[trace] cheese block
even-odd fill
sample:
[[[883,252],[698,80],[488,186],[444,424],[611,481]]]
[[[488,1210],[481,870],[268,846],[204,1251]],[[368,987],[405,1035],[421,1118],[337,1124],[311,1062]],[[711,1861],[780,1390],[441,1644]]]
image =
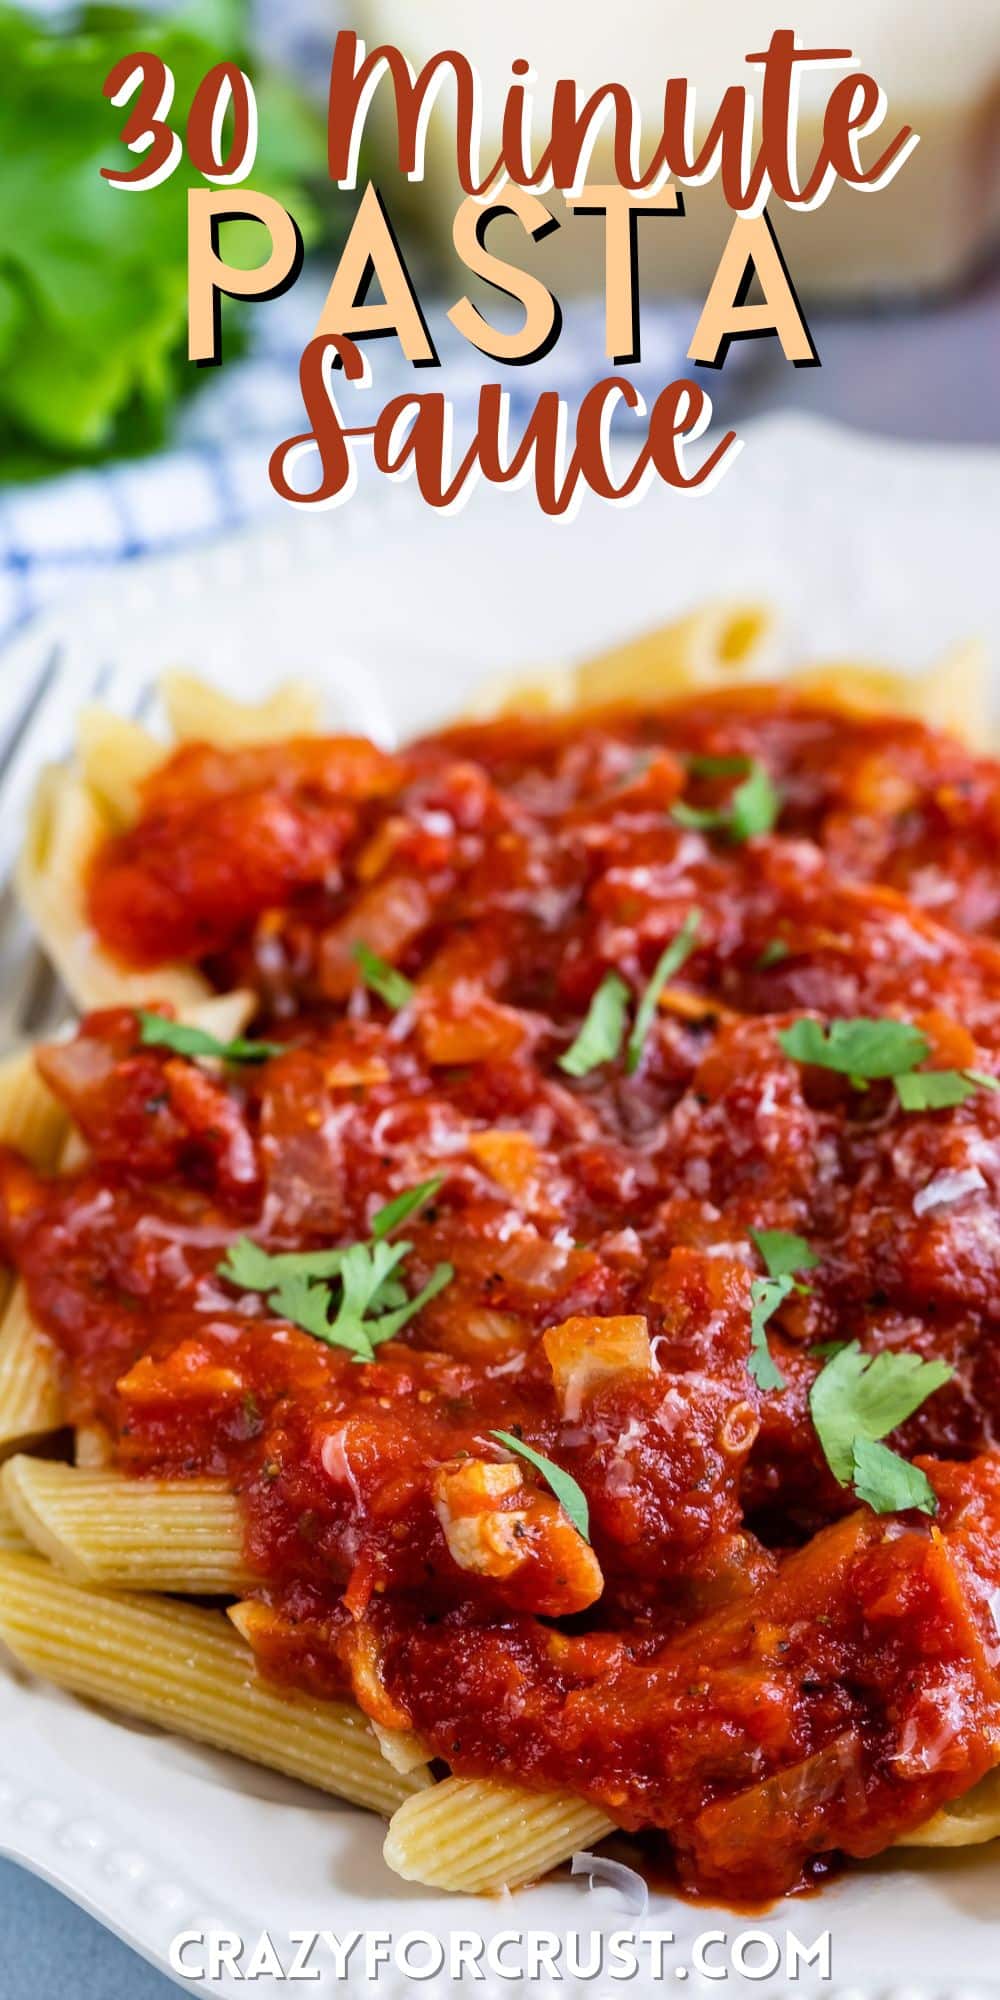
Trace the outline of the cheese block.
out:
[[[906,0],[788,0],[620,0],[607,12],[568,1],[422,0],[368,0],[362,27],[368,44],[394,42],[417,68],[439,50],[456,47],[473,59],[484,84],[483,160],[494,158],[513,61],[526,57],[537,74],[535,128],[544,144],[553,83],[573,76],[585,93],[614,80],[632,89],[642,113],[645,157],[661,125],[663,84],[668,76],[690,76],[699,94],[698,128],[704,131],[728,83],[759,84],[759,72],[744,63],[745,54],[765,48],[775,27],[795,27],[801,45],[850,48],[888,94],[886,125],[861,148],[863,157],[875,157],[902,124],[913,125],[922,141],[887,188],[867,194],[838,184],[823,207],[803,215],[772,199],[770,212],[799,293],[808,296],[888,296],[944,286],[970,267],[1000,235],[1000,5],[997,0]],[[715,268],[731,221],[716,182],[685,192],[684,218],[649,218],[640,228],[640,273],[645,291],[703,290]],[[373,113],[378,177],[389,202],[401,201],[430,225],[438,248],[450,247],[451,221],[461,195],[454,167],[453,94],[445,87],[429,119],[426,182],[417,188],[383,167],[394,151],[391,89],[381,84]],[[564,225],[530,250],[517,223],[499,218],[491,227],[490,248],[539,272],[558,290],[597,289],[603,274],[602,221],[568,215],[558,195],[545,197]],[[810,72],[803,79],[800,152],[807,162],[818,144],[820,111],[835,77]],[[609,148],[598,142],[588,180],[611,179]]]

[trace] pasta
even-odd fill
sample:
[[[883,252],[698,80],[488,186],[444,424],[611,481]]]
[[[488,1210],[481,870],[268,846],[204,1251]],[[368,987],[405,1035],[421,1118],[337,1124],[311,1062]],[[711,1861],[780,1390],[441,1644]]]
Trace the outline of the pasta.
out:
[[[494,1894],[532,1882],[615,1829],[607,1815],[572,1796],[537,1794],[496,1782],[449,1779],[400,1807],[392,1819],[383,1852],[388,1866],[404,1879],[467,1894]]]
[[[29,1546],[26,1542],[8,1505],[0,1493],[0,1555],[29,1553]]]
[[[38,1557],[4,1554],[0,1559],[0,1639],[21,1667],[87,1698],[267,1766],[380,1813],[387,1813],[427,1781],[425,1772],[399,1773],[387,1762],[365,1720],[348,1703],[316,1702],[266,1686],[233,1628],[221,1614],[148,1597],[124,1598],[76,1587]]]
[[[76,1583],[197,1595],[238,1595],[255,1580],[243,1554],[239,1503],[222,1481],[207,1479],[145,1481],[139,1491],[117,1471],[88,1470],[26,1456],[10,1458],[0,1475],[0,1491],[22,1534]]]
[[[61,1393],[58,1363],[54,1348],[32,1323],[21,1283],[10,1291],[0,1319],[0,1454],[12,1446],[33,1441],[58,1427],[61,1414]],[[64,1110],[39,1077],[30,1049],[7,1058],[0,1065],[0,1143],[16,1147],[41,1170],[51,1169],[65,1146],[68,1124]]]
[[[0,1451],[15,1450],[0,1473],[0,1636],[18,1664],[86,1697],[268,1764],[392,1817],[383,1851],[389,1867],[406,1879],[469,1894],[494,1893],[530,1882],[615,1829],[614,1818],[572,1791],[455,1775],[432,1784],[420,1730],[399,1726],[360,1619],[352,1671],[367,1717],[346,1700],[318,1700],[261,1677],[250,1649],[266,1620],[252,1599],[220,1614],[153,1595],[241,1598],[261,1581],[246,1556],[243,1510],[229,1479],[200,1474],[127,1480],[113,1463],[114,1439],[100,1420],[78,1426],[74,1466],[22,1449],[58,1430],[63,1417],[62,1362],[50,1339],[33,1321],[24,1282],[16,1280],[0,1325]],[[258,997],[242,986],[215,994],[197,966],[180,956],[150,972],[130,970],[106,949],[87,912],[85,875],[110,835],[133,826],[164,753],[156,736],[93,708],[81,718],[77,766],[45,773],[36,797],[18,877],[21,894],[54,965],[80,1007],[130,1007],[164,1002],[225,1045],[247,1029]],[[531,718],[669,701],[704,690],[750,687],[772,670],[775,624],[765,607],[713,604],[592,659],[531,682],[513,681],[489,693],[476,712]],[[559,1532],[559,1563],[583,1592],[601,1572],[517,1470],[463,1453],[456,1478],[435,1488],[435,1506],[454,1562],[492,1580],[514,1572],[522,1557],[508,1530],[510,1504],[532,1525],[528,1541]],[[802,696],[864,718],[893,710],[983,741],[987,730],[984,658],[970,646],[921,680],[903,681],[879,667],[836,662],[791,676]],[[237,750],[308,736],[317,726],[317,701],[295,684],[261,703],[244,705],[187,675],[173,674],[163,688],[164,708],[174,741]],[[66,1147],[67,1115],[23,1054],[0,1066],[0,1142],[17,1147],[40,1169],[52,1169]],[[478,1172],[543,1219],[553,1170],[522,1130],[515,1150],[500,1121],[467,1145]],[[899,1839],[908,1846],[957,1846],[1000,1836],[1000,1776],[994,1772]],[[380,872],[395,835],[390,820],[368,852],[369,929],[348,944],[376,938],[382,979],[407,941],[410,909],[378,902]],[[572,1317],[564,1373],[555,1377],[566,1406],[632,1367],[645,1320],[632,1315],[628,1343],[607,1338],[607,1354],[632,1353],[631,1363],[574,1358]],[[424,1031],[433,1061],[459,1066],[479,1059],[481,1027],[461,1018]],[[665,986],[658,1005],[681,1020],[740,1021],[738,1011],[687,990]],[[467,1315],[460,1356],[504,1335],[504,1310],[487,1307]],[[139,1416],[163,1385],[145,1356],[128,1375]],[[337,1088],[382,1081],[378,1057],[329,1070]],[[335,951],[320,964],[326,998],[343,999],[351,989]],[[346,1447],[334,1436],[323,1461],[353,1476]],[[544,1619],[586,1608],[581,1601],[532,1605]],[[296,1129],[317,1131],[322,1117],[312,1111]],[[501,1005],[486,1027],[501,1036]],[[434,990],[434,965],[420,976]]]
[[[90,858],[115,822],[100,804],[108,789],[88,787],[75,772],[52,766],[43,776],[36,790],[17,876],[18,891],[50,959],[77,1005],[88,1007],[143,1004],[154,998],[171,1001],[182,1011],[208,999],[210,990],[201,975],[181,966],[165,967],[152,976],[126,972],[101,949],[89,925],[85,907],[84,880]]]
[[[248,702],[230,696],[190,674],[175,671],[164,676],[160,689],[172,735],[179,743],[188,740],[206,741],[228,748],[269,742],[275,738],[315,732],[319,725],[320,704],[314,689],[298,681],[287,682],[261,701]]]
[[[67,1114],[38,1074],[32,1051],[28,1048],[0,1061],[0,1144],[16,1147],[43,1171],[55,1165],[67,1133]]]
[[[60,1428],[63,1406],[60,1370],[56,1348],[32,1321],[23,1284],[18,1281],[10,1295],[0,1325],[0,1453],[27,1445]]]

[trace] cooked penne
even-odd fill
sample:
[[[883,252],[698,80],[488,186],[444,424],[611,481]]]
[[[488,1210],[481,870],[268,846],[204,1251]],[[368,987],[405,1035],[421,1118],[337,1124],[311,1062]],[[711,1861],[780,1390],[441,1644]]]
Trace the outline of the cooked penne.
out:
[[[768,606],[721,602],[700,607],[685,617],[644,634],[578,664],[572,678],[572,705],[581,708],[664,699],[692,689],[763,675],[768,669],[777,624]]]
[[[97,796],[74,771],[52,766],[41,777],[30,810],[26,840],[17,869],[17,888],[49,956],[74,1001],[82,1007],[142,1004],[154,999],[167,1000],[182,1010],[208,998],[211,989],[199,973],[181,966],[164,967],[150,973],[131,971],[117,964],[101,947],[89,924],[86,907],[86,877],[92,855],[112,825]]]
[[[607,1815],[585,1801],[567,1794],[534,1793],[496,1781],[450,1778],[401,1807],[391,1821],[383,1850],[386,1863],[404,1879],[468,1894],[495,1894],[534,1881],[569,1858],[575,1852],[615,1830]]]
[[[0,1490],[27,1540],[76,1582],[118,1589],[158,1590],[193,1595],[240,1594],[254,1579],[244,1555],[239,1504],[224,1482],[210,1479],[134,1480],[112,1470],[92,1470],[22,1455],[10,1459],[0,1473]]]
[[[106,814],[110,825],[116,828],[128,825],[139,813],[142,783],[163,759],[166,745],[138,723],[121,717],[99,705],[91,705],[81,712],[77,725],[77,755],[81,776]]]
[[[0,1560],[0,1639],[22,1667],[87,1698],[241,1756],[386,1815],[428,1780],[425,1769],[401,1773],[388,1763],[364,1718],[348,1703],[314,1701],[267,1684],[256,1670],[251,1655],[223,1614],[148,1597],[124,1597],[78,1588],[38,1556],[4,1555]]]
[[[58,1427],[61,1420],[60,1374],[55,1350],[31,1321],[22,1284],[11,1287],[0,1317],[0,1454],[9,1447],[31,1441]],[[67,1147],[67,1114],[37,1072],[32,1050],[20,1051],[0,1062],[0,1143],[17,1148],[38,1168],[49,1171]]]
[[[18,1149],[37,1167],[47,1171],[56,1163],[65,1139],[68,1122],[65,1111],[41,1077],[36,1066],[33,1049],[19,1051],[0,1061],[0,1143]]]
[[[792,678],[795,688],[821,702],[835,702],[854,712],[877,714],[889,711],[908,714],[956,734],[971,744],[982,745],[990,740],[990,683],[986,650],[976,642],[955,651],[922,676],[904,676],[882,667],[861,665],[852,661],[796,671]]]
[[[9,1507],[0,1490],[0,1554],[30,1554],[30,1546],[26,1541]]]
[[[30,1314],[25,1287],[19,1280],[10,1293],[0,1324],[0,1455],[28,1444],[60,1427],[63,1420],[63,1404],[59,1358],[52,1342],[37,1327]]]
[[[493,1781],[451,1778],[400,1807],[390,1824],[383,1851],[386,1862],[400,1877],[432,1887],[472,1894],[486,1894],[519,1887],[567,1861],[574,1852],[615,1832],[614,1821],[573,1796],[530,1792]],[[905,1847],[941,1848],[978,1844],[1000,1837],[1000,1774],[999,1770],[896,1843]]]
[[[245,702],[213,687],[199,677],[174,670],[162,676],[160,692],[172,734],[178,741],[199,740],[230,748],[315,732],[319,728],[320,704],[316,691],[300,681],[288,681],[261,700]]]
[[[980,1844],[1000,1838],[1000,1767],[991,1772],[966,1794],[950,1803],[919,1828],[901,1837],[898,1845],[905,1847],[934,1848],[949,1848]]]
[[[471,715],[486,717],[505,713],[552,714],[613,704],[665,700],[693,688],[766,674],[773,660],[776,621],[768,606],[722,602],[708,605],[581,662],[524,674],[506,675],[489,681],[479,690],[468,710]]]

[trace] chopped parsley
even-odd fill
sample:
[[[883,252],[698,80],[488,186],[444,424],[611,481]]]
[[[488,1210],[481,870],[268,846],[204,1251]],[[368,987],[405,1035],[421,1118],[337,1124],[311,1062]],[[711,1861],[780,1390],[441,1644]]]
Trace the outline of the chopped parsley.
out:
[[[880,1515],[912,1508],[931,1514],[937,1511],[937,1497],[925,1473],[879,1442],[858,1437],[853,1440],[853,1485],[858,1498]]]
[[[749,1234],[763,1260],[769,1276],[775,1278],[791,1276],[800,1271],[817,1267],[820,1260],[805,1238],[790,1231],[749,1228]],[[799,1286],[800,1290],[808,1290],[806,1286]]]
[[[422,1207],[438,1193],[443,1183],[443,1176],[435,1176],[405,1191],[377,1211],[372,1219],[371,1232],[374,1238],[381,1239],[387,1236],[401,1223]]]
[[[693,759],[690,768],[706,775],[736,775],[736,766],[747,773],[725,806],[717,808],[696,808],[681,800],[673,806],[671,817],[681,826],[708,832],[718,832],[735,843],[742,843],[755,836],[770,832],[777,822],[781,809],[782,799],[765,766],[756,759]]]
[[[873,1356],[863,1353],[857,1340],[840,1347],[816,1377],[810,1391],[810,1411],[825,1457],[839,1485],[854,1485],[859,1497],[881,1514],[912,1506],[932,1515],[937,1510],[937,1501],[926,1475],[880,1443],[883,1438],[917,1410],[929,1396],[951,1379],[953,1370],[943,1361],[926,1361],[916,1354],[884,1351]]]
[[[588,1504],[582,1489],[570,1474],[509,1432],[498,1429],[490,1431],[489,1435],[538,1470],[546,1481],[571,1523],[585,1541],[590,1542]]]
[[[762,1391],[781,1393],[787,1386],[786,1379],[777,1366],[771,1353],[766,1331],[769,1320],[788,1296],[793,1287],[793,1280],[788,1277],[777,1279],[755,1277],[751,1283],[750,1352],[747,1363],[749,1373]]]
[[[926,1111],[957,1106],[965,1102],[979,1089],[1000,1090],[1000,1081],[984,1072],[941,1069],[907,1073],[899,1076],[894,1080],[897,1096],[904,1111]]]
[[[638,1067],[647,1034],[654,1018],[660,995],[668,981],[679,971],[695,948],[701,917],[700,911],[696,907],[688,913],[680,930],[661,955],[641,998],[627,1045],[626,1072],[632,1075]]]
[[[576,1078],[583,1077],[593,1069],[616,1058],[620,1051],[625,1029],[626,1010],[630,996],[628,986],[618,973],[610,971],[605,974],[592,999],[586,1016],[573,1044],[558,1057],[559,1066],[568,1074]]]
[[[200,1028],[172,1020],[151,1011],[136,1010],[140,1026],[140,1041],[143,1046],[164,1047],[187,1057],[212,1057],[227,1063],[258,1063],[285,1053],[284,1044],[254,1040],[239,1036],[225,1042]]]
[[[796,1272],[816,1267],[819,1260],[805,1239],[791,1232],[779,1230],[759,1230],[751,1228],[749,1233],[765,1264],[768,1276],[754,1278],[751,1283],[751,1349],[747,1365],[752,1377],[762,1391],[780,1393],[788,1386],[771,1355],[766,1329],[772,1316],[793,1291],[804,1293],[811,1289],[794,1276]]]
[[[822,1067],[845,1074],[856,1089],[866,1089],[869,1080],[892,1078],[901,1109],[907,1112],[929,1111],[961,1105],[979,1089],[1000,1091],[1000,1079],[979,1070],[932,1069],[920,1071],[915,1067],[932,1052],[926,1036],[910,1023],[893,1019],[834,1019],[827,1028],[811,1017],[803,1017],[777,1035],[783,1051],[800,1063]]]
[[[868,1080],[895,1077],[911,1070],[930,1053],[930,1045],[925,1036],[910,1023],[890,1018],[834,1019],[827,1029],[817,1020],[804,1016],[778,1035],[778,1041],[784,1052],[798,1062],[842,1073],[864,1085]]]
[[[778,937],[774,937],[766,942],[755,962],[755,970],[767,970],[784,961],[790,954],[790,947],[784,940]]]
[[[414,1246],[406,1240],[386,1241],[389,1232],[439,1190],[440,1177],[407,1191],[376,1213],[370,1241],[313,1252],[270,1253],[247,1237],[237,1238],[218,1267],[218,1274],[239,1289],[264,1293],[271,1311],[327,1345],[345,1348],[360,1361],[372,1361],[377,1346],[394,1337],[453,1278],[453,1266],[440,1262],[419,1292],[410,1298],[402,1279],[401,1266]]]
[[[363,984],[371,990],[393,1010],[398,1011],[410,1003],[414,995],[414,986],[404,975],[373,951],[361,940],[353,946],[352,957],[359,970]]]

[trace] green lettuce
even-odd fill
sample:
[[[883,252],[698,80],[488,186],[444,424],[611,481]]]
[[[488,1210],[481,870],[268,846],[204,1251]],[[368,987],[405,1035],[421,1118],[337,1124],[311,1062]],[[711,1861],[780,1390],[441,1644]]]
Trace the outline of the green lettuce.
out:
[[[177,85],[170,120],[181,134],[196,85],[213,64],[227,58],[239,60],[255,82],[261,143],[248,185],[273,195],[290,209],[308,242],[318,234],[318,214],[306,186],[323,172],[323,119],[292,85],[248,58],[246,8],[236,0],[194,0],[165,16],[117,6],[88,6],[51,25],[0,3],[0,70],[5,81],[0,106],[0,464],[7,479],[130,451],[147,450],[164,440],[177,399],[209,374],[186,362],[187,189],[204,183],[183,157],[171,177],[155,189],[126,193],[101,178],[99,168],[132,163],[117,137],[127,113],[103,98],[103,80],[119,56],[140,48],[159,53],[174,72]],[[222,251],[231,261],[250,266],[262,259],[262,235],[257,225],[233,222],[223,230]],[[239,340],[239,318],[229,306],[224,309],[224,353],[231,353]]]

